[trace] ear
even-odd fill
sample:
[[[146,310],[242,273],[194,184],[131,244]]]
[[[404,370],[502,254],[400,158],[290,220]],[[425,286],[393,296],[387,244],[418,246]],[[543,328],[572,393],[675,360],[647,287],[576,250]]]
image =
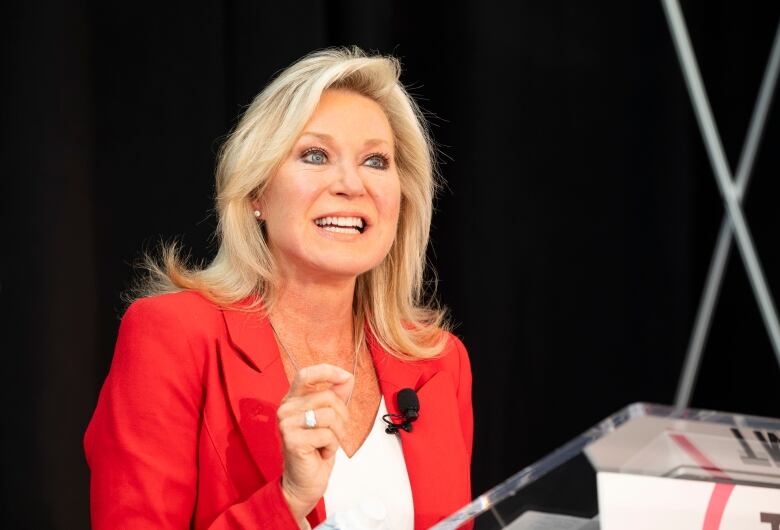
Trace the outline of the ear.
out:
[[[252,210],[262,212],[258,219],[263,219],[265,210],[265,202],[262,197],[258,194],[256,190],[250,196],[250,205]]]

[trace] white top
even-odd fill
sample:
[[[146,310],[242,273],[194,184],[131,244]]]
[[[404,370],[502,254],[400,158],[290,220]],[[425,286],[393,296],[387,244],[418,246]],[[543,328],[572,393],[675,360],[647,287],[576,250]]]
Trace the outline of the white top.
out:
[[[371,432],[356,453],[350,459],[340,447],[336,454],[334,466],[324,496],[325,507],[328,518],[337,513],[350,510],[356,510],[361,502],[368,501],[380,502],[385,506],[387,517],[386,522],[388,529],[413,530],[414,524],[414,512],[412,495],[399,435],[387,435],[382,416],[388,413],[382,396]]]

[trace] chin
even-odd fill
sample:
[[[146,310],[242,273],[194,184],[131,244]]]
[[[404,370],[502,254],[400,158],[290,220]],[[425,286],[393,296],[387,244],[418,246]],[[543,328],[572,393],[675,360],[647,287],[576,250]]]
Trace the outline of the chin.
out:
[[[326,268],[320,269],[322,273],[347,278],[355,278],[373,269],[377,265],[367,266],[360,266],[354,263],[340,267],[335,267],[332,265]]]
[[[377,261],[373,260],[357,259],[343,258],[333,260],[328,260],[325,262],[319,262],[313,268],[322,275],[349,278],[354,278],[371,270],[379,265],[382,260]]]

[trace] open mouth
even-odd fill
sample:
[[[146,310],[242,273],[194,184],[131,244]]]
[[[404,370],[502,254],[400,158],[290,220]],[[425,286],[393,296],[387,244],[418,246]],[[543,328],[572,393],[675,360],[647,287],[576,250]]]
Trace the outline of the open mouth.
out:
[[[355,234],[363,233],[366,227],[364,219],[357,217],[329,217],[331,216],[315,219],[315,224],[327,231],[336,233]]]

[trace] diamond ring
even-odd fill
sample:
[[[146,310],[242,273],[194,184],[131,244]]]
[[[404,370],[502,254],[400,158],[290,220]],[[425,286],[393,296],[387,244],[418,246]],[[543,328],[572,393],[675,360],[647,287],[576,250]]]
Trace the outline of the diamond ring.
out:
[[[314,410],[309,409],[304,412],[304,424],[307,429],[312,429],[317,427],[317,422]]]

